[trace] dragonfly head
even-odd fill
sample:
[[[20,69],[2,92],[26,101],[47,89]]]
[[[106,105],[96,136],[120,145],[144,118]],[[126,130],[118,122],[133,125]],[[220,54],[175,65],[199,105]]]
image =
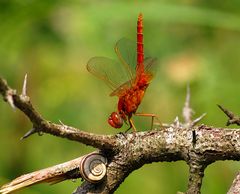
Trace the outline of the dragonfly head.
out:
[[[113,127],[116,128],[121,128],[123,124],[123,120],[121,116],[118,112],[112,112],[108,119],[108,123]]]

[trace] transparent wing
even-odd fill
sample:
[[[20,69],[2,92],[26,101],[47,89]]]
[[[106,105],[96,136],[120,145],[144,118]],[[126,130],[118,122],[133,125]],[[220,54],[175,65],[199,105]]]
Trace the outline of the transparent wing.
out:
[[[109,95],[111,96],[120,96],[125,93],[127,89],[129,89],[132,85],[132,80],[130,80],[126,82],[121,85],[115,90]]]
[[[100,79],[104,81],[113,91],[115,90],[129,79],[128,78],[126,71],[122,65],[115,61],[111,59],[104,57],[94,57],[90,59],[87,64],[87,70],[95,76]]]
[[[133,41],[126,38],[122,38],[117,42],[115,47],[115,51],[118,57],[126,70],[128,76],[128,80],[134,80],[134,79],[136,75],[136,71],[137,53],[136,42]]]
[[[154,58],[148,57],[144,59],[145,73],[150,74],[152,77],[155,76],[158,66],[157,63],[157,58]]]
[[[137,43],[133,41],[126,38],[122,38],[117,42],[115,47],[115,51],[117,55],[124,67],[127,71],[128,77],[129,79],[127,80],[131,80],[134,81],[134,80],[136,76],[136,72],[137,54]],[[149,57],[146,51],[144,51],[144,60],[145,72],[152,73],[150,74],[155,75],[156,70],[157,66],[156,64],[158,59]]]
[[[145,73],[149,75],[149,81],[154,77],[158,66],[157,65],[157,59],[155,58],[147,57],[146,59],[145,57],[144,63],[145,69]],[[126,82],[121,85],[109,95],[112,96],[120,96],[125,93],[127,89],[131,87],[133,82],[134,82],[134,80],[130,80]]]
[[[104,57],[94,57],[89,60],[87,64],[87,70],[95,76],[100,79],[104,81],[113,91],[109,96],[119,96],[134,84],[134,82],[136,79],[136,71],[137,55],[136,42],[123,38],[117,42],[115,47],[115,51],[117,55],[120,60],[121,64],[111,59]],[[151,79],[154,75],[157,67],[155,58],[145,57],[144,62],[145,69],[145,73],[149,74]]]

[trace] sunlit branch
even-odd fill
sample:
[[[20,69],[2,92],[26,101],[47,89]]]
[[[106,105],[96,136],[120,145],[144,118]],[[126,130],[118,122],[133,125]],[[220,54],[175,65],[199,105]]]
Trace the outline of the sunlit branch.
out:
[[[101,149],[112,149],[116,147],[116,143],[113,136],[109,135],[110,136],[104,135],[95,135],[95,134],[82,131],[76,128],[60,124],[56,124],[46,120],[37,112],[31,103],[30,98],[25,94],[27,93],[26,88],[27,80],[27,76],[25,76],[22,93],[21,95],[17,95],[16,91],[12,89],[8,86],[7,82],[0,77],[0,91],[5,101],[7,101],[13,108],[16,107],[20,110],[29,118],[33,125],[33,128],[24,135],[22,139],[26,138],[35,133],[42,133],[40,132],[47,133],[64,138],[67,138],[71,140],[76,141]]]
[[[122,133],[114,135],[98,135],[82,131],[78,129],[64,124],[60,120],[60,124],[53,123],[44,119],[33,107],[27,94],[26,85],[28,79],[25,78],[22,94],[19,96],[16,91],[10,88],[5,80],[0,78],[0,92],[6,102],[22,111],[30,120],[34,127],[22,137],[25,138],[35,133],[46,133],[71,140],[83,143],[100,149],[107,161],[106,168],[106,177],[103,182],[97,184],[85,181],[73,194],[77,194],[89,192],[106,194],[113,193],[131,172],[141,167],[145,164],[155,162],[184,160],[188,165],[190,170],[187,194],[200,193],[201,186],[205,168],[213,162],[221,160],[240,160],[240,129],[235,129],[216,128],[203,125],[197,126],[196,124],[203,118],[204,114],[195,120],[191,119],[190,94],[188,90],[185,106],[187,114],[185,114],[185,123],[181,123],[177,116],[174,122],[158,129],[146,131],[138,131],[134,133]],[[236,118],[231,112],[221,107],[230,119]],[[53,175],[58,171],[52,170]]]

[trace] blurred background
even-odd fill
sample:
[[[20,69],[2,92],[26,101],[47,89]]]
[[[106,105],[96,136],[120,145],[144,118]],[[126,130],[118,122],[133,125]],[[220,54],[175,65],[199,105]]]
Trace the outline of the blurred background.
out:
[[[117,97],[109,97],[110,89],[103,83],[86,71],[86,63],[91,57],[102,56],[117,59],[113,49],[115,42],[124,36],[135,41],[136,33],[136,22],[139,11],[144,14],[144,23],[145,47],[151,55],[158,58],[158,71],[143,100],[138,112],[157,113],[163,123],[171,123],[177,115],[181,117],[186,91],[186,86],[189,82],[191,89],[191,101],[196,117],[206,112],[207,116],[201,122],[213,126],[225,127],[226,118],[215,104],[220,104],[240,115],[240,93],[239,86],[240,60],[240,1],[236,0],[230,1],[184,0],[158,1],[154,0],[146,1],[121,1],[71,0],[67,1],[61,0],[46,1],[28,0],[0,0],[0,76],[4,77],[13,88],[20,92],[25,74],[28,73],[28,93],[34,106],[45,118],[58,123],[60,119],[65,124],[73,126],[83,130],[100,134],[115,134],[127,128],[117,130],[109,127],[106,120],[109,114],[117,108]],[[13,111],[8,104],[0,100],[0,185],[1,185],[20,175],[70,160],[92,151],[92,148],[64,139],[54,137],[46,134],[42,136],[34,135],[22,142],[18,139],[31,128],[31,123],[19,110]],[[178,191],[185,191],[187,187],[188,173],[188,167],[184,162],[164,163],[147,164],[129,176],[116,192],[117,194],[130,193],[161,193],[174,194]],[[240,166],[239,162],[225,161],[214,163],[206,169],[201,193],[226,193],[232,181]],[[75,182],[69,181],[52,186],[44,185],[38,185],[16,192],[22,194],[58,193],[62,194],[71,193],[80,184],[79,180]],[[150,120],[146,118],[134,118],[138,130],[147,130],[150,125]]]

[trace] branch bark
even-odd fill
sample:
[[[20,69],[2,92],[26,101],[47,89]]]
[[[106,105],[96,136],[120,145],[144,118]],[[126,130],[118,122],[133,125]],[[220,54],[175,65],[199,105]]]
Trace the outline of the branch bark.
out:
[[[189,180],[187,194],[191,194],[200,193],[205,168],[212,163],[219,160],[240,160],[240,129],[217,128],[204,125],[196,126],[202,116],[194,120],[190,114],[186,113],[185,123],[182,123],[178,120],[167,126],[144,132],[128,133],[113,135],[97,135],[92,133],[88,133],[72,127],[61,124],[56,124],[46,120],[35,110],[30,101],[30,98],[26,96],[26,91],[22,95],[17,95],[15,91],[8,86],[6,81],[0,78],[0,92],[5,100],[13,107],[16,107],[24,113],[29,118],[33,125],[33,130],[26,137],[34,133],[39,132],[47,133],[85,144],[99,149],[101,153],[107,160],[107,170],[105,178],[99,183],[93,183],[86,181],[74,191],[74,194],[87,193],[113,193],[130,173],[148,163],[167,161],[175,161],[184,160],[189,166]],[[187,103],[185,103],[185,113],[190,109],[190,97],[186,97]]]
[[[236,194],[240,193],[240,172],[238,172],[236,177],[233,182],[232,185],[227,194]]]
[[[84,144],[92,146],[99,149],[113,149],[118,147],[114,139],[114,136],[110,135],[98,135],[91,133],[85,132],[73,127],[62,124],[57,124],[44,119],[35,109],[32,105],[28,96],[26,96],[26,91],[23,91],[21,95],[17,95],[15,90],[9,87],[5,79],[0,78],[0,92],[5,100],[14,108],[16,107],[24,113],[29,119],[33,123],[33,128],[27,133],[22,137],[25,138],[35,133],[47,133],[56,136],[69,139],[70,140],[77,141]],[[26,89],[26,80],[24,80],[25,87],[22,87]]]

